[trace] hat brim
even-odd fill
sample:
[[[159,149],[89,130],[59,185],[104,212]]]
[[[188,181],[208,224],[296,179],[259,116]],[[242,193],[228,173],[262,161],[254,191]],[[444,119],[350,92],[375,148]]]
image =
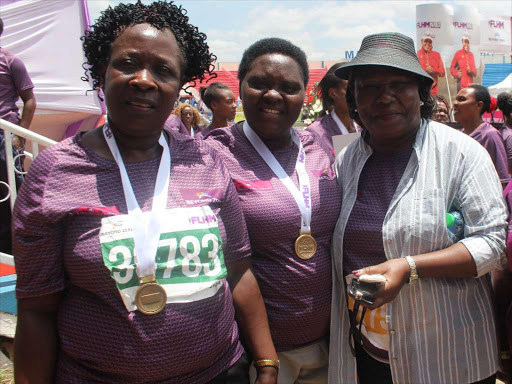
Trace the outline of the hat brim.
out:
[[[354,59],[338,69],[334,72],[337,77],[348,80],[352,71],[358,68],[373,66],[378,66],[389,67],[402,70],[420,76],[432,84],[434,81],[432,77],[426,73],[421,66],[417,57],[411,57],[409,53],[402,55],[398,55],[396,49],[384,47],[370,48],[359,52]]]

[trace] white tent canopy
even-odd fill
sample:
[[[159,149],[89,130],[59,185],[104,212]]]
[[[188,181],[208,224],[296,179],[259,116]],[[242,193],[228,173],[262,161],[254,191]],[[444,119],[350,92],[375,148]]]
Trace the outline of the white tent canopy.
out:
[[[512,74],[511,74],[501,82],[492,86],[491,85],[488,89],[492,96],[496,96],[500,93],[504,92],[508,92],[511,93],[512,91]]]
[[[0,11],[5,27],[0,40],[0,46],[19,57],[24,63],[34,84],[34,89],[37,105],[36,115],[30,129],[56,140],[60,140],[81,130],[91,129],[103,112],[102,104],[89,83],[81,80],[84,75],[82,64],[85,60],[80,39],[88,25],[87,1],[83,0],[76,1],[62,0],[0,0]]]

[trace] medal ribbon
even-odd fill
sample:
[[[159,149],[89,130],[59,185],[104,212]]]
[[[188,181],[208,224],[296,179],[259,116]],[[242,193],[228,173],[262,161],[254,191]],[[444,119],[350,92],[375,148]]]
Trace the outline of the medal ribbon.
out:
[[[268,148],[245,120],[243,125],[243,129],[246,136],[261,157],[290,192],[294,198],[298,206],[301,213],[301,233],[311,233],[311,222],[312,210],[310,184],[310,180],[305,168],[306,155],[299,137],[296,132],[292,129],[292,138],[295,144],[299,147],[299,151],[295,168],[298,175],[299,189],[293,182]]]
[[[154,275],[156,267],[155,261],[161,230],[161,216],[165,209],[167,204],[171,164],[171,157],[169,147],[162,133],[159,139],[159,143],[163,149],[156,180],[151,213],[144,216],[138,204],[123,161],[114,137],[107,123],[103,129],[104,136],[112,154],[119,168],[122,182],[125,199],[128,210],[128,215],[133,231],[135,251],[134,255],[136,260],[137,274],[139,278]]]

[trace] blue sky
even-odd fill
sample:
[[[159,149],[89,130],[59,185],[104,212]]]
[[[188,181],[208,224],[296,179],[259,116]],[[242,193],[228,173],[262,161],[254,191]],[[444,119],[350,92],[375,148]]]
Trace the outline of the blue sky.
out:
[[[274,36],[290,39],[307,53],[309,60],[337,60],[345,58],[345,51],[357,51],[364,36],[371,33],[390,31],[400,32],[415,38],[415,8],[417,4],[424,4],[430,1],[384,1],[352,1],[318,0],[301,1],[287,0],[264,1],[224,0],[183,0],[175,1],[188,11],[191,23],[207,34],[210,48],[220,62],[239,61],[245,48],[260,38]],[[431,1],[431,3],[458,4],[471,5],[477,8],[483,16],[512,15],[512,0],[493,0],[475,1],[465,0],[463,1]],[[135,2],[135,0],[88,0],[90,13],[93,20],[109,5],[115,5],[121,2]]]

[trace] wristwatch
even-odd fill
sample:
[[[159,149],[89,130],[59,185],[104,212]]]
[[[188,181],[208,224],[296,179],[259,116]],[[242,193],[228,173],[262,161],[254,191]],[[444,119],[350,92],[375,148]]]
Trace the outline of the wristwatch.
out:
[[[410,256],[404,256],[405,259],[409,265],[410,269],[410,274],[408,283],[411,284],[415,283],[418,279],[419,278],[417,272],[416,265],[414,259]]]

